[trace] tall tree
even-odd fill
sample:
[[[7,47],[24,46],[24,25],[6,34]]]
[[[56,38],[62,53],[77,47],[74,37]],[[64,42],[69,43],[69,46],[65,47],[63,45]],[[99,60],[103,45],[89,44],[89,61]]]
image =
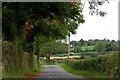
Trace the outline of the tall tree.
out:
[[[9,2],[11,3],[5,2],[2,6],[3,12],[3,16],[2,20],[3,24],[3,35],[5,36],[5,40],[11,40],[12,38],[11,36],[9,39],[9,35],[5,35],[7,34],[5,33],[12,34],[14,33],[17,37],[18,41],[19,40],[24,38],[28,44],[34,42],[34,36],[37,34],[41,34],[45,36],[51,36],[51,37],[56,39],[61,39],[66,38],[66,35],[68,35],[68,31],[73,32],[77,29],[78,25],[79,24],[83,22],[84,22],[83,15],[81,14],[80,7],[80,3],[74,2],[70,3],[64,2],[56,3],[48,2],[50,3],[44,2],[39,2],[41,3],[33,2],[34,3],[28,2],[19,2],[21,3],[13,2]],[[12,24],[17,25],[13,27],[17,29],[17,33],[13,32],[9,32],[14,28],[11,28],[10,29],[9,24],[14,23]],[[68,19],[70,20],[69,22],[71,26],[70,28],[68,25]],[[48,31],[49,29],[49,33]]]
[[[28,51],[29,51],[30,48],[33,52],[33,48],[32,44],[34,43],[34,36],[40,34],[46,37],[50,37],[54,39],[55,40],[61,39],[65,39],[67,36],[67,35],[71,33],[74,34],[75,31],[80,23],[84,23],[84,18],[82,12],[81,3],[75,2],[58,2],[60,3],[52,2],[15,2],[3,2],[2,5],[2,23],[4,40],[15,42],[15,41],[20,42],[18,41],[22,42],[22,40],[25,44],[29,44],[27,47],[28,50],[25,50]],[[10,36],[8,35],[11,34]]]
[[[81,46],[85,45],[84,44],[84,40],[82,39],[79,41]]]
[[[105,52],[106,50],[106,43],[102,41],[98,41],[100,42],[97,42],[95,46],[95,50],[98,52]]]

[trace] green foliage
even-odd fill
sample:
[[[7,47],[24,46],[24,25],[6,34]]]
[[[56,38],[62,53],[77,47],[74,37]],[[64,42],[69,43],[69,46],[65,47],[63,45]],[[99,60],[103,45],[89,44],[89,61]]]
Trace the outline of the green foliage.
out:
[[[15,78],[15,72],[19,73],[18,74],[22,72],[20,71],[25,71],[30,70],[37,66],[36,63],[37,65],[37,61],[36,56],[30,56],[30,54],[23,52],[18,46],[17,47],[15,43],[5,42],[7,41],[3,42],[2,43],[2,59],[3,73],[3,77],[8,77],[6,76],[7,74],[9,78],[10,77],[14,78],[12,77],[14,76]]]
[[[84,40],[82,39],[78,42],[80,42],[80,46],[83,46],[84,44]]]
[[[93,58],[99,55],[97,52],[82,52],[80,55],[87,57],[93,57]]]
[[[57,57],[64,57],[68,55],[69,54],[58,54]]]
[[[82,52],[82,51],[81,47],[77,47],[77,52]]]
[[[81,47],[82,51],[87,51],[94,50],[94,46],[81,46],[80,49]]]
[[[98,52],[105,52],[106,50],[105,46],[106,48],[106,43],[102,41],[98,41],[100,42],[97,42],[95,46],[95,50]]]
[[[84,76],[82,77],[86,76],[84,77],[95,78],[110,78],[104,73],[93,71],[89,71],[77,69],[75,69],[72,67],[64,63],[59,63],[60,66],[64,68],[64,70],[65,70],[69,72],[74,74]]]
[[[47,36],[48,35],[54,37],[54,34],[56,38],[61,38],[59,37],[65,38],[68,32],[68,31],[73,32],[74,32],[75,28],[76,30],[78,25],[79,24],[84,22],[83,16],[80,11],[80,3],[67,3],[63,2],[57,3],[44,3],[46,2],[39,3],[33,2],[35,3],[9,3],[5,2],[2,4],[3,14],[3,26],[6,24],[15,22],[17,26],[18,34],[17,32],[18,36],[20,31],[21,34],[21,32],[20,30],[26,21],[30,23],[29,24],[33,25],[34,27],[33,29],[27,30],[27,37],[31,36],[31,39],[33,39],[34,35],[39,34],[39,33],[43,34]],[[70,19],[69,24],[69,28],[68,25],[68,18]],[[4,31],[5,33],[6,31],[6,29],[3,27]],[[49,31],[49,32],[47,31],[48,29]],[[8,37],[7,35],[6,37]]]
[[[106,47],[106,51],[117,51],[118,49],[118,45],[116,41],[113,40],[110,42],[111,41],[107,42]]]
[[[63,43],[58,41],[59,42],[50,42],[43,44],[41,48],[40,49],[40,54],[45,54],[43,55],[50,54],[56,54],[60,52],[65,52],[63,53],[67,52],[67,45]]]
[[[117,42],[116,44],[113,43],[112,45],[111,43],[112,51],[117,51],[118,49]]]
[[[81,52],[85,52],[94,51],[94,46],[78,46],[70,48],[71,52],[76,52],[80,53]]]
[[[71,41],[70,44],[76,46],[77,46],[77,41]]]
[[[109,3],[108,0],[90,0],[89,2],[88,0],[89,6],[90,11],[89,14],[94,15],[94,14],[97,15],[104,17],[107,13],[107,12],[102,11],[98,9],[98,5],[99,6],[105,5],[103,4],[107,2],[108,3]]]
[[[94,46],[95,45],[97,41],[95,40],[89,39],[91,40],[85,40],[81,39],[78,41],[72,41],[69,43],[73,46],[71,47],[76,46],[81,46],[79,47],[84,46]]]
[[[118,60],[119,56],[118,58],[118,52],[113,52],[112,54],[108,54],[101,56],[99,56],[95,58],[90,58],[82,60],[75,60],[77,61],[73,60],[65,60],[64,62],[70,66],[76,69],[84,70],[91,71],[104,72],[105,73],[110,77],[118,77],[120,72],[118,68]]]
[[[92,52],[95,51],[95,47],[94,46],[97,46],[96,49],[98,49],[97,47],[98,47],[97,45],[99,45],[99,47],[100,47],[100,45],[104,45],[103,47],[104,47],[104,50],[102,51],[103,53],[104,51],[117,51],[118,50],[118,44],[117,41],[114,40],[111,40],[111,41],[109,39],[106,40],[106,39],[102,39],[103,40],[95,39],[95,40],[89,39],[89,40],[83,40],[82,38],[80,41],[71,41],[70,44],[71,45],[71,50],[73,52],[76,47],[80,47],[82,49],[82,52]],[[99,51],[100,51],[100,48],[99,48]],[[75,51],[77,51],[76,49]],[[102,44],[101,44],[102,43]],[[102,46],[101,46],[102,47]],[[96,51],[97,51],[97,50]]]
[[[15,23],[11,23],[3,25],[2,30],[3,28],[3,35],[5,36],[4,39],[5,40],[9,40],[11,42],[12,41],[13,43],[16,39],[17,29],[17,27]]]
[[[51,39],[55,41],[55,40],[64,39],[67,37],[68,33],[68,32],[75,33],[75,31],[80,23],[84,23],[85,22],[79,5],[81,5],[81,4],[76,2],[72,3],[61,2],[59,3],[47,3],[43,2],[37,3],[38,2],[30,3],[26,3],[28,2],[23,3],[19,3],[13,2],[15,3],[4,2],[2,5],[3,15],[2,19],[4,38],[5,36],[4,40],[9,41],[13,41],[14,43],[16,39],[18,44],[24,51],[25,51],[29,53],[31,51],[35,53],[37,56],[39,53],[39,49],[41,49],[44,54],[43,47],[39,47],[44,43],[52,45],[52,44],[48,43],[52,40]],[[9,24],[14,24],[15,26],[11,25],[14,27],[10,27]],[[53,48],[51,53],[56,51],[54,49],[54,48]],[[8,35],[11,34],[13,35],[11,36],[15,36],[14,38]],[[38,37],[40,41],[39,41],[34,37]],[[10,30],[17,30],[11,32]],[[49,50],[49,48],[50,47],[45,47],[48,48],[47,50]],[[14,40],[12,40],[13,38]]]
[[[67,44],[61,42],[60,40],[56,41],[52,38],[50,36],[48,37],[44,36],[39,34],[40,35],[36,35],[34,38],[33,49],[34,50],[33,53],[35,54],[43,57],[43,56],[47,58],[50,58],[51,53],[52,54],[56,54],[62,52],[63,53],[67,52]]]

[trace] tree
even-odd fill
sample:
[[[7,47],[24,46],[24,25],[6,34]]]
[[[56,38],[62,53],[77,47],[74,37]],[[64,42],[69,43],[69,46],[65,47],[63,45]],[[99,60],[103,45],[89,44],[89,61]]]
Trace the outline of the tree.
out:
[[[78,42],[76,41],[70,41],[70,44],[73,46],[77,46],[78,44]]]
[[[95,50],[98,52],[105,52],[106,50],[105,46],[106,48],[106,43],[102,41],[98,41],[95,46]]]
[[[87,41],[87,45],[90,46],[95,45],[95,42],[91,39]]]
[[[111,42],[106,42],[106,51],[112,51],[112,49]]]
[[[93,15],[96,14],[94,15],[99,15],[103,17],[108,13],[103,11],[102,11],[98,9],[98,6],[102,6],[105,2],[109,3],[108,0],[90,0],[88,1],[89,5],[89,10],[90,10],[89,14]]]
[[[59,41],[55,42],[57,41],[50,41],[46,43],[43,43],[41,46],[41,48],[39,48],[40,53],[39,51],[40,55],[47,57],[45,58],[50,61],[50,55],[54,53],[54,54],[60,52],[67,52],[67,45]]]
[[[84,44],[84,40],[82,39],[79,41],[81,46],[85,45]]]
[[[112,50],[113,51],[117,51],[118,49],[117,45],[118,44],[115,43],[111,44]]]
[[[37,3],[39,2],[23,2],[6,2],[2,3],[2,25],[4,40],[8,41],[15,42],[18,44],[16,45],[20,44],[20,47],[25,47],[27,52],[31,51],[34,52],[35,50],[35,54],[38,54],[39,50],[37,47],[39,46],[38,43],[41,45],[43,43],[47,43],[48,40],[44,40],[44,38],[49,38],[49,37],[56,41],[56,40],[63,39],[67,38],[67,36],[70,37],[70,33],[74,34],[76,29],[77,29],[79,24],[82,23],[86,22],[85,21],[83,16],[81,6],[80,8],[81,3],[73,2],[62,2],[56,3],[48,2],[50,3],[43,2]],[[40,42],[34,37],[38,35],[43,36],[45,36],[41,38],[43,38],[43,42],[40,41]],[[28,44],[27,46],[24,44]],[[36,48],[36,49],[34,48],[35,46]],[[11,34],[10,36],[8,35]]]
[[[82,52],[82,49],[79,47],[77,47],[77,49],[78,53]]]
[[[79,24],[84,22],[83,16],[79,5],[81,4],[76,2],[70,3],[63,2],[57,3],[48,3],[44,2],[36,3],[38,2],[29,3],[25,2],[23,3],[19,3],[15,2],[11,3],[6,2],[2,4],[3,16],[2,20],[3,28],[3,35],[5,36],[5,40],[9,41],[10,40],[13,38],[8,36],[10,35],[6,35],[7,33],[10,34],[15,34],[17,39],[15,40],[22,40],[24,39],[27,44],[32,44],[34,41],[34,37],[35,35],[40,34],[48,37],[49,36],[50,36],[56,40],[61,39],[65,39],[69,32],[73,33],[78,27],[78,23]],[[14,23],[12,24],[17,25],[13,27],[17,29],[16,34],[14,30],[14,32],[9,32],[14,28],[10,28],[9,25],[11,23]],[[69,18],[69,22],[68,20]],[[29,45],[28,47],[30,47]]]

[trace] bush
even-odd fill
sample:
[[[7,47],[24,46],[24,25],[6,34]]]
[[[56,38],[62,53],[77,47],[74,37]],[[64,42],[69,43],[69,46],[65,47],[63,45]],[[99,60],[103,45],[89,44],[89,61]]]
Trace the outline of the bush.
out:
[[[33,67],[33,66],[31,68],[31,65],[33,65],[36,66],[37,62],[36,56],[30,56],[30,54],[23,52],[19,47],[18,48],[16,44],[15,46],[15,43],[8,42],[4,41],[6,42],[2,42],[2,62],[3,70],[2,70],[4,74],[3,75],[3,77],[7,77],[5,76],[4,75],[11,75],[9,77],[15,74],[15,72],[20,73],[23,71],[31,70]]]
[[[111,77],[118,77],[120,73],[118,66],[118,52],[113,52],[113,53],[100,56],[93,58],[89,58],[81,60],[77,61],[79,60],[65,60],[64,63],[69,64],[67,65],[71,66],[76,69],[86,70],[90,71],[94,71],[103,72],[107,74]]]
[[[63,59],[58,59],[60,58],[54,60],[58,63],[63,63]]]

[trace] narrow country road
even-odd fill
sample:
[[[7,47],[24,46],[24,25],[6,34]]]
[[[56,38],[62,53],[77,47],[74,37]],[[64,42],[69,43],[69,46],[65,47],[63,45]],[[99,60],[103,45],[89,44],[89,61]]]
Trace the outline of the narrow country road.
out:
[[[37,74],[39,75],[34,78],[79,78],[83,79],[84,77],[76,75],[74,75],[65,71],[64,70],[63,68],[58,65],[45,65],[42,69],[40,74]]]

